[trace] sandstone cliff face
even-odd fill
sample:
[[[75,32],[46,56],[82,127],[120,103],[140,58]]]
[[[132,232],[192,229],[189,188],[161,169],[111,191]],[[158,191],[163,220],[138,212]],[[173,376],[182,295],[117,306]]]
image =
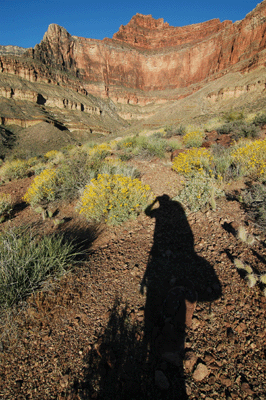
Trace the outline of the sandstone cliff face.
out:
[[[66,86],[70,85],[72,89],[84,94],[89,93],[102,97],[108,97],[118,103],[143,105],[148,103],[181,98],[196,91],[207,82],[218,78],[232,71],[246,72],[264,66],[266,59],[266,0],[263,0],[244,20],[234,23],[227,21],[221,22],[217,19],[202,23],[184,27],[172,27],[162,19],[154,20],[151,15],[136,14],[126,26],[122,25],[112,39],[96,40],[72,36],[63,28],[54,24],[50,25],[41,43],[26,52],[22,58],[0,56],[0,72],[15,74],[32,82],[43,82]]]
[[[144,104],[149,101],[153,101],[162,96],[163,91],[176,90],[219,77],[231,70],[243,72],[264,65],[266,57],[265,53],[266,41],[265,33],[266,29],[266,2],[265,0],[242,21],[233,23],[229,21],[221,22],[217,19],[203,23],[184,27],[172,27],[161,19],[156,20],[150,15],[145,16],[140,14],[135,15],[126,26],[122,25],[112,39],[97,40],[81,38],[72,36],[64,29],[54,24],[50,25],[41,43],[26,54],[45,65],[64,71],[70,71],[75,77],[82,79],[84,87],[87,91],[96,95],[111,98],[116,102],[138,104]],[[144,95],[149,92],[154,92],[151,99]],[[174,98],[178,98],[179,93],[171,94]],[[169,93],[163,96],[168,97]]]

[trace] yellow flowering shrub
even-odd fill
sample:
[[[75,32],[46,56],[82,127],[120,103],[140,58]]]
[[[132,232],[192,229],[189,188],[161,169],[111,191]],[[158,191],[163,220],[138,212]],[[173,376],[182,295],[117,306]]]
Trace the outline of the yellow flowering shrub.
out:
[[[197,147],[197,148],[201,146],[203,142],[204,137],[204,133],[199,131],[191,131],[193,132],[188,132],[185,136],[184,134],[183,141],[184,145],[189,148],[192,147]]]
[[[103,144],[96,145],[91,149],[89,151],[89,156],[93,158],[96,158],[103,159],[111,152],[111,148],[110,144],[106,143],[101,143]]]
[[[56,193],[58,182],[56,171],[53,169],[45,169],[39,175],[35,177],[32,183],[23,197],[23,200],[27,203],[35,206],[40,203],[54,201],[56,197]]]
[[[254,179],[258,178],[261,179],[266,179],[266,139],[262,140],[256,140],[252,142],[248,142],[248,143],[238,148],[232,152],[232,157],[236,165],[240,167],[244,175],[252,177]]]
[[[64,156],[62,152],[57,150],[50,150],[52,151],[48,151],[44,156],[46,160],[47,159],[50,163],[56,165],[54,164],[59,164],[64,158]]]
[[[101,221],[104,220],[107,224],[117,225],[130,218],[136,217],[147,205],[151,197],[151,191],[149,185],[143,185],[140,180],[118,174],[113,175],[107,174],[99,174],[97,179],[92,179],[89,185],[86,186],[78,206],[79,213],[84,215],[89,220]]]
[[[181,153],[173,159],[172,169],[181,174],[185,176],[194,174],[197,172],[203,173],[206,171],[211,174],[211,163],[213,159],[211,152],[207,149],[203,148],[197,149],[198,148],[193,148],[184,153]]]

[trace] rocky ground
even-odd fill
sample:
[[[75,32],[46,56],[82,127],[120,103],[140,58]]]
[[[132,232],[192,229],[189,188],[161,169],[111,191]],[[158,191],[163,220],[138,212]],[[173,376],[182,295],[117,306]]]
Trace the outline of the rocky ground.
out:
[[[67,222],[57,227],[51,219],[44,221],[28,207],[18,206],[11,222],[15,225],[31,223],[46,233],[58,230],[74,233],[83,240],[87,237],[88,258],[60,281],[51,282],[43,291],[28,299],[17,314],[8,314],[2,322],[0,346],[0,397],[7,400],[20,399],[216,399],[266,399],[266,369],[265,318],[266,300],[260,287],[249,288],[234,266],[234,259],[239,258],[260,273],[266,270],[266,235],[250,221],[239,203],[231,195],[231,200],[223,199],[217,204],[217,210],[186,214],[181,206],[165,196],[146,214],[117,228],[91,227],[73,212],[73,205],[62,207],[60,214]],[[175,195],[179,179],[166,161],[153,160],[152,162],[135,162],[142,173],[142,181],[150,184],[156,196]],[[1,186],[0,191],[10,191],[15,198],[20,199],[30,182],[30,178]],[[251,247],[238,239],[236,233],[241,223],[256,240]]]

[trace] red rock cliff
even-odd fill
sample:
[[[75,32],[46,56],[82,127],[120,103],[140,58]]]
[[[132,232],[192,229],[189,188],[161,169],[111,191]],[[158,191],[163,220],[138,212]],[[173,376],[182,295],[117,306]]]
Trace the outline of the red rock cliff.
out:
[[[54,24],[50,25],[41,43],[28,51],[26,55],[56,70],[67,71],[77,78],[82,80],[84,87],[87,91],[97,95],[108,96],[117,101],[138,102],[139,95],[145,98],[145,92],[153,92],[155,97],[162,97],[162,91],[182,88],[224,75],[232,70],[242,72],[265,65],[266,61],[266,0],[264,0],[241,21],[233,23],[229,21],[221,22],[217,19],[202,23],[184,27],[172,27],[162,19],[154,20],[150,14],[146,16],[139,14],[135,15],[126,26],[122,26],[112,39],[96,40],[71,36],[65,29]],[[165,91],[163,96],[167,96]]]

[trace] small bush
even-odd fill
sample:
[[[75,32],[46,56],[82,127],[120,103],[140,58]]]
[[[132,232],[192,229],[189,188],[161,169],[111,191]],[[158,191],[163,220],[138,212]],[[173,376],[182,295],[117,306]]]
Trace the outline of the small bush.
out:
[[[147,205],[151,196],[150,188],[148,185],[144,185],[137,179],[133,179],[119,174],[115,175],[105,174],[100,174],[97,179],[93,179],[90,184],[86,186],[77,208],[80,214],[84,215],[89,220],[102,221],[104,220],[107,224],[117,225],[127,220],[127,219],[136,217]]]
[[[208,205],[215,210],[216,206],[215,199],[224,195],[224,193],[219,187],[217,181],[213,178],[204,174],[200,173],[195,173],[192,177],[186,180],[183,187],[179,193],[174,199],[187,206],[190,211],[196,212]]]
[[[50,164],[56,165],[60,163],[64,158],[64,154],[60,151],[54,150],[52,150],[48,152],[44,155],[45,160],[46,158]]]
[[[232,151],[232,156],[236,165],[238,165],[241,170],[242,174],[253,179],[266,180],[266,140],[257,140],[255,141],[246,143]]]
[[[18,160],[8,161],[4,163],[0,170],[0,176],[3,181],[11,181],[11,180],[23,178],[27,176],[29,172],[29,168],[28,163],[26,160],[22,160]]]
[[[231,149],[229,148],[224,148],[223,146],[219,145],[214,145],[212,148],[213,159],[214,169],[215,176],[218,178],[221,177],[225,182],[235,178],[236,176],[236,172],[237,172],[234,164],[234,160],[231,153]]]
[[[185,146],[185,147],[190,148],[194,147],[197,148],[201,146],[203,142],[204,138],[204,133],[197,131],[193,131],[188,133],[183,137],[183,142]]]
[[[225,113],[224,118],[226,122],[230,122],[243,120],[244,118],[244,112],[233,111],[229,111],[231,112]]]
[[[193,148],[184,153],[180,153],[174,160],[172,165],[172,169],[181,174],[185,176],[192,175],[199,172],[203,173],[205,172],[209,173],[211,169],[211,163],[213,158],[210,150],[203,148],[199,149]]]
[[[175,126],[167,127],[165,129],[166,133],[165,136],[166,138],[170,138],[174,136],[181,136],[185,135],[186,131],[185,127],[181,125],[180,126],[174,127]]]
[[[257,126],[263,127],[262,126],[266,125],[266,114],[264,113],[256,116],[255,117],[253,121],[253,123]]]
[[[220,134],[231,134],[231,135],[234,140],[238,140],[242,138],[254,138],[258,137],[259,133],[259,129],[255,124],[251,123],[247,123],[244,121],[237,121],[239,122],[233,121],[235,122],[229,122],[225,124],[218,128],[217,127],[217,132]]]
[[[246,210],[251,219],[259,225],[261,229],[266,230],[266,184],[257,183],[247,190],[242,190],[241,194]]]
[[[101,167],[99,172],[101,173],[99,174],[106,174],[115,175],[117,174],[132,178],[132,179],[139,178],[140,176],[140,172],[133,166],[129,165],[122,161],[117,159],[112,159],[114,160],[109,160],[104,162]]]
[[[57,197],[63,200],[71,200],[76,199],[79,195],[79,193],[94,175],[97,174],[97,170],[102,163],[102,161],[97,164],[97,169],[95,163],[90,162],[89,156],[83,151],[79,151],[71,156],[66,158],[58,167],[56,170],[57,175],[57,179],[60,184],[57,189]]]
[[[11,306],[23,300],[35,291],[41,288],[45,281],[52,277],[64,274],[72,265],[77,254],[74,245],[70,242],[65,242],[63,236],[45,236],[41,238],[34,236],[30,229],[19,230],[17,229],[10,229],[0,234],[0,306],[3,307]]]
[[[4,221],[5,216],[9,215],[9,214],[12,210],[13,206],[11,196],[10,194],[0,193],[0,222],[2,218]]]
[[[124,160],[130,159],[131,156],[140,158],[145,159],[155,157],[163,158],[165,155],[167,144],[167,140],[163,139],[151,137],[139,136],[133,136],[135,137],[126,138],[122,140],[117,143],[117,150],[123,150],[124,154],[120,155],[120,158]]]
[[[103,144],[95,145],[94,146],[94,147],[90,149],[88,153],[92,160],[103,160],[110,154],[111,150],[111,146],[107,143],[101,143]]]
[[[41,174],[35,177],[31,185],[27,191],[23,198],[24,201],[29,204],[33,207],[41,203],[45,203],[53,201],[56,199],[56,196],[58,185],[57,173],[56,173],[55,169],[45,169]]]

